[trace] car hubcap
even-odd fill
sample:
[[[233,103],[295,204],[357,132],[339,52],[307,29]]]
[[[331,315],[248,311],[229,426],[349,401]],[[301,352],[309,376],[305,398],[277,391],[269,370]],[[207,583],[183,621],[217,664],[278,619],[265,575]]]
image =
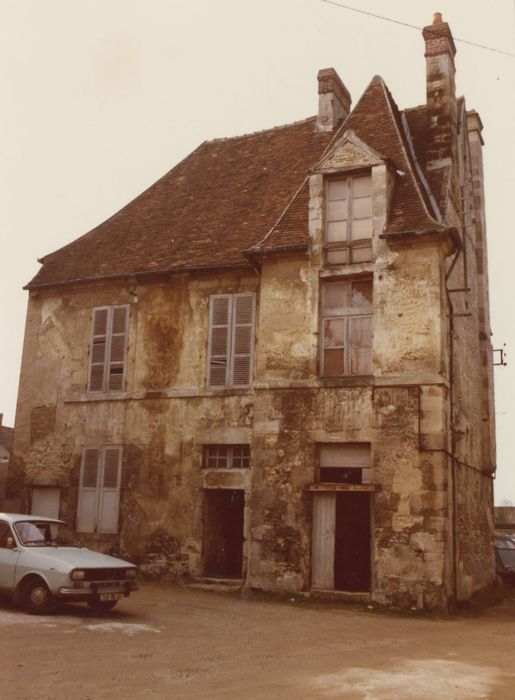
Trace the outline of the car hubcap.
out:
[[[47,594],[45,589],[41,587],[37,587],[32,590],[30,596],[30,600],[33,605],[39,607],[45,604],[47,598]]]

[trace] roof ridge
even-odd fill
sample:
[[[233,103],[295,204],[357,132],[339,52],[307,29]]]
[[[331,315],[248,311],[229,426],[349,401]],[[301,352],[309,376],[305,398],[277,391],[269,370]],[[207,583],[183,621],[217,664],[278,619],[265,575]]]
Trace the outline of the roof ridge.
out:
[[[247,138],[260,135],[266,133],[283,129],[307,123],[310,121],[316,121],[317,117],[315,115],[300,120],[264,129],[233,136],[224,137],[220,137],[204,141],[203,143],[208,144],[230,141]]]
[[[418,196],[426,213],[432,221],[436,224],[440,223],[430,211],[426,199],[423,195],[420,186],[421,182],[417,176],[415,163],[412,160],[412,153],[406,143],[404,129],[399,129],[399,121],[401,127],[403,126],[400,111],[384,80],[379,76],[374,76],[374,79],[378,78],[386,99],[395,127],[405,158],[407,164]],[[400,119],[396,119],[395,110],[397,111]]]

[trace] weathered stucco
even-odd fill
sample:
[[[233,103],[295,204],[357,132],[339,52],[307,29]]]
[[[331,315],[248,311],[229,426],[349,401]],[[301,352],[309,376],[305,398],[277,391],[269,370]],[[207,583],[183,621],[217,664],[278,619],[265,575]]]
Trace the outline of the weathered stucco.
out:
[[[397,171],[351,133],[345,134],[309,178],[308,251],[268,256],[256,267],[169,275],[63,286],[30,292],[14,445],[8,484],[11,496],[23,490],[26,508],[30,508],[32,487],[48,485],[61,487],[60,515],[72,524],[76,520],[82,450],[89,446],[123,446],[119,534],[87,536],[95,546],[124,552],[139,561],[156,561],[158,570],[188,579],[206,577],[205,533],[208,501],[215,491],[244,493],[242,586],[275,591],[311,591],[313,519],[321,444],[370,444],[370,479],[359,486],[371,502],[371,584],[368,598],[382,604],[438,608],[468,597],[493,580],[492,526],[492,473],[495,467],[493,398],[479,117],[456,111],[456,102],[444,108],[460,123],[441,152],[434,146],[432,168],[448,169],[451,196],[441,217],[448,229],[394,237],[385,236],[393,191],[406,173]],[[372,279],[373,369],[370,376],[325,379],[320,376],[321,286],[328,280],[351,280],[362,277]],[[209,299],[214,294],[256,293],[256,319],[253,379],[250,388],[209,389],[206,378]],[[372,173],[372,261],[328,268],[324,263],[324,177],[352,172],[366,167]],[[93,308],[114,305],[130,306],[125,390],[115,394],[87,393],[88,360]],[[249,445],[251,468],[213,469],[202,465],[205,445]],[[440,60],[428,60],[428,80],[433,91]],[[454,75],[445,84],[454,91]]]

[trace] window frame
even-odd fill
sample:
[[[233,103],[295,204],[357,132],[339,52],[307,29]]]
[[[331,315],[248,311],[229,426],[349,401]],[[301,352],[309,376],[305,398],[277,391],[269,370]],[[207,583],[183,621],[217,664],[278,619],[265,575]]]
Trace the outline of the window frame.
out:
[[[251,456],[250,444],[245,443],[224,444],[220,443],[203,444],[202,455],[202,469],[212,469],[216,470],[227,469],[233,470],[238,469],[249,469]],[[246,461],[246,465],[238,466],[234,464],[236,459],[242,463]],[[223,458],[226,462],[225,466],[219,466],[218,461]],[[222,458],[219,453],[222,450],[226,450],[225,454]],[[236,455],[235,450],[241,450],[243,454]],[[216,450],[216,454],[210,455],[210,450]],[[210,460],[213,460],[217,463],[214,465],[210,465]]]
[[[319,333],[320,341],[319,376],[324,379],[334,379],[372,376],[373,372],[373,275],[354,277],[335,277],[325,278],[320,281],[320,328]],[[325,297],[329,286],[338,284],[345,285],[345,304],[340,312],[327,313],[325,305]],[[351,323],[358,319],[370,319],[370,345],[361,345],[351,344]],[[369,282],[371,286],[371,303],[366,306],[352,306],[352,285],[361,282]],[[352,372],[352,349],[370,348],[369,372]],[[343,350],[343,372],[339,374],[326,374],[326,350]],[[326,325],[327,321],[341,321],[343,325],[343,345],[326,345]]]
[[[359,263],[367,263],[373,260],[372,240],[373,236],[373,209],[372,186],[372,174],[370,170],[354,171],[350,174],[335,174],[324,178],[324,217],[323,238],[324,260],[325,265],[329,267]],[[329,201],[339,201],[334,199],[329,200],[329,187],[336,182],[341,182],[345,183],[347,191],[346,204],[346,219],[329,219]],[[344,241],[329,242],[328,235],[329,224],[335,221],[343,221],[346,220],[346,237]],[[371,203],[370,217],[354,218],[353,213],[353,202],[364,197],[370,197]],[[353,240],[352,236],[354,220],[360,221],[370,219],[370,236]],[[370,181],[370,193],[361,197],[353,195],[352,184],[354,180],[367,176]],[[331,252],[342,252],[346,253],[346,260],[333,262],[328,260]],[[370,255],[355,260],[358,251],[362,251],[370,248]]]
[[[127,378],[128,345],[130,324],[130,304],[118,304],[116,305],[95,307],[92,309],[91,322],[91,331],[89,347],[87,384],[86,390],[88,394],[115,394],[125,391]],[[123,361],[113,362],[111,358],[112,356],[113,336],[120,335],[113,332],[113,326],[114,314],[117,309],[125,309],[125,327],[123,353]],[[109,384],[112,374],[111,370],[113,364],[122,364],[121,381],[121,388],[110,389]],[[105,337],[105,346],[103,363],[93,361],[95,339]],[[102,387],[99,389],[92,388],[92,377],[93,365],[99,365],[103,364]],[[95,328],[96,314],[103,311],[107,311],[106,330],[105,334],[95,333]]]

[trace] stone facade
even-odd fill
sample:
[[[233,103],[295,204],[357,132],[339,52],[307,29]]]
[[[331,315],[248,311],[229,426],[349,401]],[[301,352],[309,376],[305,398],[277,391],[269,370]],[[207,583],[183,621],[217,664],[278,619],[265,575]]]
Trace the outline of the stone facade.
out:
[[[430,119],[438,122],[438,133],[428,139],[432,167],[408,174],[421,189],[416,195],[434,219],[434,227],[394,229],[391,217],[407,179],[361,132],[345,127],[307,175],[305,216],[306,246],[253,255],[230,268],[197,269],[144,277],[135,275],[31,286],[10,479],[10,489],[24,488],[27,508],[32,506],[34,489],[58,488],[60,517],[76,523],[85,450],[99,446],[122,446],[117,532],[86,534],[85,539],[98,547],[126,552],[138,561],[158,560],[157,570],[187,579],[236,578],[246,587],[275,591],[328,593],[346,590],[381,604],[444,609],[454,601],[466,599],[493,580],[492,518],[492,477],[495,467],[492,379],[481,153],[480,118],[454,97],[454,73],[446,82],[452,95],[442,107],[445,119],[439,122],[436,105],[431,105]],[[372,280],[372,371],[358,376],[321,377],[321,292],[326,283]],[[250,387],[213,388],[208,381],[210,297],[247,293],[256,297],[255,340]],[[372,175],[371,260],[328,267],[325,256],[326,181],[358,172]],[[126,366],[122,391],[95,394],[87,391],[93,309],[126,305],[129,309]],[[369,446],[368,479],[334,482],[321,478],[321,451],[326,447]],[[334,72],[323,71],[322,130],[335,129],[342,112],[340,101],[331,102],[330,85],[349,95]],[[249,446],[250,466],[211,467],[205,446]],[[432,46],[428,54],[428,87],[441,43],[447,72],[453,67],[445,40],[450,34],[444,25],[424,30]],[[321,543],[336,538],[334,585],[313,586],[314,568],[328,566]],[[235,548],[236,572],[207,562],[215,547]],[[392,115],[392,131],[406,149],[406,162],[416,163],[401,121]],[[364,559],[360,583],[341,584],[354,556]],[[381,82],[368,87],[388,106],[391,98]],[[320,530],[325,508],[336,508],[327,530]],[[453,124],[442,137],[441,129],[449,114]],[[357,550],[342,560],[339,546]],[[355,528],[364,530],[363,539],[352,539]],[[236,540],[228,531],[241,530]]]

